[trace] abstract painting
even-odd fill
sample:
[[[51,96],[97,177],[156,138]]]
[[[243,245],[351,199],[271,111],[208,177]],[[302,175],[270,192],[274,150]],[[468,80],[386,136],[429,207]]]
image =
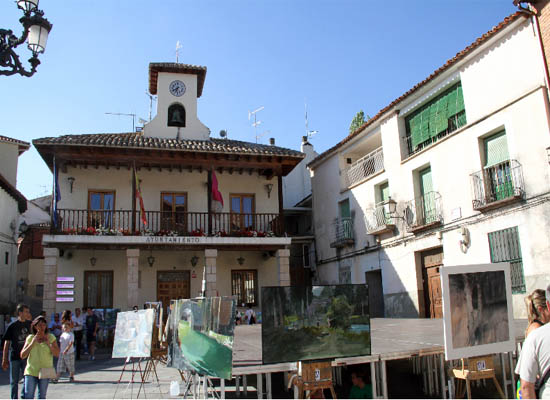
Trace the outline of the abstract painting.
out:
[[[231,379],[232,373],[232,354],[235,322],[236,302],[233,297],[213,297],[206,298],[177,300],[171,303],[170,320],[168,331],[174,336],[169,346],[171,349],[170,366],[183,370],[191,370],[200,374],[225,379]]]
[[[261,292],[262,324],[262,359],[264,364],[358,356],[371,354],[371,343],[368,286],[364,284],[355,285],[347,284],[345,285],[317,286],[263,287]]]
[[[143,310],[124,312],[118,313],[116,323],[115,337],[113,347],[112,358],[143,357],[149,357],[151,354],[151,346],[155,313],[154,309]]]
[[[510,274],[510,263],[495,263],[491,264],[473,265],[441,268],[445,346],[446,360],[478,356],[503,352],[513,351],[515,340],[513,333],[513,316]]]

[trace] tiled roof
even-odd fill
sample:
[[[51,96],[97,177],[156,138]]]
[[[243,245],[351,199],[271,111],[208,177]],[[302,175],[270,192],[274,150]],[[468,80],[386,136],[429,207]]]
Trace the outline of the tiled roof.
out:
[[[433,72],[432,74],[396,99],[387,106],[382,109],[374,116],[334,146],[322,153],[307,165],[310,166],[325,158],[333,152],[360,134],[366,128],[381,118],[386,113],[399,103],[447,70],[465,57],[474,50],[486,42],[521,16],[528,17],[530,16],[520,11],[519,11],[507,17],[501,22],[464,49],[458,53],[452,58],[448,60],[445,64]]]
[[[27,209],[27,201],[23,194],[20,193],[11,183],[6,180],[2,174],[0,174],[0,188],[4,189],[10,196],[16,200],[18,204],[18,208],[20,213],[24,213]]]
[[[298,151],[280,147],[227,139],[193,140],[160,138],[156,137],[146,137],[140,132],[133,133],[97,134],[67,135],[43,138],[33,140],[34,146],[47,145],[61,145],[102,147],[117,148],[150,149],[174,151],[184,151],[218,153],[228,153],[250,155],[283,156],[301,158],[305,158],[304,154]]]
[[[30,143],[16,139],[0,135],[0,142],[11,143],[19,145],[19,154],[21,154],[25,151],[29,149],[30,145]]]
[[[202,93],[207,69],[205,66],[197,66],[188,64],[174,63],[149,63],[149,92],[155,96],[157,93],[158,72],[182,73],[193,74],[197,75],[197,97],[201,97]]]

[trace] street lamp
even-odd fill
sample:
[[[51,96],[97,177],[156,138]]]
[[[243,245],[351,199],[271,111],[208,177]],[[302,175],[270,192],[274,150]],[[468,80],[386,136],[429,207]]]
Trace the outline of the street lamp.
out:
[[[30,77],[36,72],[36,69],[40,62],[37,56],[45,51],[47,41],[52,25],[47,19],[43,17],[44,12],[38,9],[39,0],[18,0],[17,5],[24,13],[23,17],[19,20],[24,29],[20,38],[14,35],[12,30],[0,29],[0,69],[0,75],[12,75],[17,73],[23,76]],[[14,49],[27,40],[29,50],[32,52],[32,57],[28,60],[31,66],[31,70],[27,71],[22,65],[20,60]]]

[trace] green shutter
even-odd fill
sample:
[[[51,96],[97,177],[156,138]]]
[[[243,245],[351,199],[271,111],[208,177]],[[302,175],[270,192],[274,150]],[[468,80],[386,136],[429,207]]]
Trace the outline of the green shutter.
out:
[[[419,171],[420,188],[421,194],[421,199],[422,203],[420,209],[417,204],[417,212],[421,211],[423,214],[422,218],[417,218],[418,222],[422,224],[428,224],[436,221],[437,217],[437,213],[434,193],[433,190],[432,176],[430,167],[426,168],[426,169]]]
[[[447,118],[451,117],[457,113],[457,95],[456,91],[453,90],[447,95],[448,101]]]
[[[436,129],[437,133],[445,132],[448,128],[448,95],[444,95],[438,102],[438,108],[436,120]]]
[[[500,163],[509,160],[509,156],[506,138],[506,132],[502,131],[484,140],[485,154],[485,167],[489,167]]]
[[[422,111],[421,116],[421,132],[422,142],[426,141],[426,140],[430,139],[429,125],[430,119],[430,108],[428,107]]]
[[[463,92],[461,84],[459,84],[457,88],[456,113],[458,113],[465,110],[463,95]]]
[[[389,198],[389,183],[387,182],[385,183],[380,185],[380,198],[381,202],[384,202],[388,200]]]
[[[410,133],[412,140],[412,148],[415,149],[421,142],[422,144],[421,127],[421,115],[422,114],[418,113],[409,119],[409,125]]]
[[[349,200],[345,200],[341,202],[340,203],[340,217],[343,219],[352,217],[351,216]]]

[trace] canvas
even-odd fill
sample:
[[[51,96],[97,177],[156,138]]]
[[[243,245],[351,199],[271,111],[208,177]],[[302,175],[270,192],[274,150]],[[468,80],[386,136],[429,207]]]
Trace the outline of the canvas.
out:
[[[262,359],[264,364],[273,363],[325,359],[367,355],[371,355],[371,344],[368,288],[367,284],[349,285],[315,286],[263,287],[261,294],[262,316]]]
[[[133,311],[117,313],[116,327],[112,356],[114,358],[141,357],[150,357],[151,353],[151,346],[154,320],[155,318],[155,310],[151,309],[145,310]]]
[[[172,331],[173,339],[171,345],[172,352],[171,357],[171,366],[182,370],[191,370],[200,374],[225,379],[231,379],[232,373],[232,354],[234,334],[236,303],[234,297],[214,297],[184,300],[176,300],[171,307],[171,325],[168,329]]]
[[[448,267],[440,268],[442,283],[445,353],[447,360],[486,355],[514,350],[515,339],[513,335],[513,315],[510,270],[510,263],[495,263],[488,264]]]

